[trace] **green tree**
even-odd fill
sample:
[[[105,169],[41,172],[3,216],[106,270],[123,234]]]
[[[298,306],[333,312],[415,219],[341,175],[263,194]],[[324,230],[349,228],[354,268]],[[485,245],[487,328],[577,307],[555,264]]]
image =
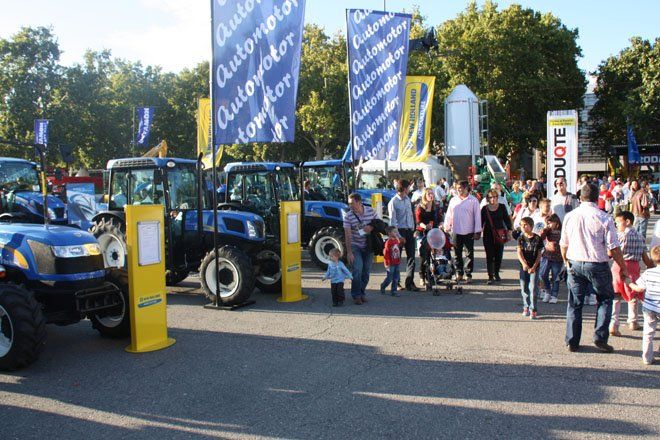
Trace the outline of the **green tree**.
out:
[[[50,107],[53,91],[58,87],[60,68],[59,62],[60,52],[59,47],[51,28],[41,27],[33,28],[24,27],[9,39],[0,39],[0,138],[33,143],[34,118],[50,118]],[[2,154],[26,157],[32,153],[30,149],[1,146]]]
[[[594,92],[598,100],[590,113],[594,123],[594,144],[604,149],[611,145],[626,144],[626,126],[628,122],[633,125],[638,143],[655,143],[660,141],[660,50],[659,38],[653,44],[636,36],[630,40],[631,45],[621,51],[618,55],[610,57],[599,65],[597,72],[597,84]]]
[[[550,110],[580,108],[586,84],[584,73],[577,67],[577,58],[581,56],[581,50],[577,44],[578,30],[569,29],[556,17],[549,13],[543,14],[514,4],[500,12],[495,3],[488,0],[480,10],[474,1],[457,17],[442,24],[438,29],[438,37],[441,50],[451,53],[442,62],[441,67],[448,79],[448,87],[452,88],[459,84],[466,84],[479,98],[489,100],[489,124],[492,140],[491,149],[503,157],[510,152],[514,155],[544,146],[546,112]],[[440,89],[435,92],[448,94]]]

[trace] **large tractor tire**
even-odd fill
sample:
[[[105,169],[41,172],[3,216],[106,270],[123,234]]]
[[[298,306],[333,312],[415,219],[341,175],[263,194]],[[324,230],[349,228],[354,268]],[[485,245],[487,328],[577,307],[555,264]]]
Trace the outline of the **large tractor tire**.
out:
[[[122,304],[121,309],[118,313],[111,315],[92,315],[89,317],[92,323],[92,327],[98,331],[103,337],[114,338],[118,339],[122,338],[126,338],[130,336],[130,310],[129,295],[128,272],[124,270],[115,269],[117,270],[111,270],[108,276],[107,281],[117,286],[121,292]]]
[[[97,240],[101,249],[104,260],[105,267],[110,268],[127,269],[127,259],[126,232],[125,224],[116,218],[101,218],[91,227],[91,232]]]
[[[344,240],[344,231],[334,227],[326,227],[317,231],[311,238],[309,246],[309,250],[312,262],[318,267],[324,270],[326,270],[330,261],[329,251],[334,248],[340,249],[342,255],[346,257],[346,248]]]
[[[266,247],[258,253],[255,258],[255,264],[259,266],[259,270],[256,279],[256,286],[264,293],[281,293],[282,289],[282,282],[281,261],[280,252],[270,247]]]
[[[45,319],[41,310],[41,306],[36,300],[32,292],[11,284],[2,284],[0,288],[0,370],[14,370],[25,367],[37,360],[44,346],[46,337]]]
[[[166,286],[174,286],[178,284],[184,280],[188,277],[189,271],[185,270],[179,271],[167,270],[165,276],[166,274]]]
[[[217,279],[220,292],[220,303],[227,306],[238,305],[248,300],[254,289],[255,283],[254,272],[249,257],[242,251],[236,247],[227,245],[217,249],[218,269],[217,273],[215,264],[216,256],[215,251],[208,252],[201,264],[199,271],[202,289],[207,297],[214,302],[216,297],[216,279]]]

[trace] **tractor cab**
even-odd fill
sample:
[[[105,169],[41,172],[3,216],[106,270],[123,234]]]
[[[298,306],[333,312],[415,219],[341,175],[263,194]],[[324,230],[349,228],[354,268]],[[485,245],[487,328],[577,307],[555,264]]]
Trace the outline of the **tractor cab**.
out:
[[[227,164],[224,170],[225,174],[224,203],[220,204],[220,209],[237,209],[254,213],[263,217],[266,225],[266,234],[270,236],[279,236],[279,201],[300,201],[300,193],[296,180],[296,173],[293,165],[289,163],[275,163],[271,162],[259,163],[249,163],[241,162]]]
[[[0,221],[9,222],[33,223],[44,224],[44,215],[43,196],[39,169],[36,163],[21,159],[11,158],[0,158]],[[58,198],[49,194],[47,215],[51,224],[67,224],[67,217],[65,204]]]
[[[321,200],[346,203],[350,190],[353,185],[353,169],[340,160],[324,160],[322,161],[316,161],[304,162],[302,166],[302,181],[310,181],[310,191],[304,195],[306,200]]]

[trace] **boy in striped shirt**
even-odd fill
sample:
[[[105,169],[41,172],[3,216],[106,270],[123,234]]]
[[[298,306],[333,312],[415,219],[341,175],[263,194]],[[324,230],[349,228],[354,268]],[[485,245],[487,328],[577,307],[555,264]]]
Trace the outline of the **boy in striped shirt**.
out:
[[[645,271],[634,284],[628,277],[627,281],[630,289],[639,293],[645,293],[642,305],[644,318],[642,353],[642,360],[645,365],[651,365],[654,361],[654,350],[653,343],[657,322],[660,316],[660,246],[656,246],[651,249],[651,257],[656,266]]]

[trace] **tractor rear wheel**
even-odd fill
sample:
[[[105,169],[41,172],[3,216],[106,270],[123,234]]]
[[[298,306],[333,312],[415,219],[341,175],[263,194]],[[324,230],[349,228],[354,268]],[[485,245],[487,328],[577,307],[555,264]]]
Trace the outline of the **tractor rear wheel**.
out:
[[[0,370],[15,370],[26,366],[37,360],[44,346],[46,337],[45,319],[41,310],[41,306],[36,300],[32,292],[15,285],[3,284],[0,288]]]
[[[127,252],[125,228],[125,224],[120,220],[116,218],[102,218],[94,223],[91,229],[91,232],[97,240],[101,249],[104,260],[105,267],[123,269],[127,269]]]
[[[121,307],[119,311],[111,315],[106,314],[102,315],[92,315],[89,317],[92,323],[92,327],[98,331],[103,337],[114,338],[125,338],[130,336],[130,310],[129,295],[128,272],[124,270],[114,269],[109,272],[107,281],[118,287],[121,293]]]
[[[254,273],[250,260],[246,254],[235,246],[221,246],[217,251],[218,268],[217,273],[215,264],[216,256],[215,251],[208,252],[201,264],[199,271],[202,289],[207,297],[213,302],[216,298],[216,279],[220,293],[219,304],[228,306],[237,305],[247,301],[254,289],[255,282]]]
[[[334,248],[340,249],[341,255],[346,256],[346,249],[344,241],[344,235],[342,231],[335,227],[326,227],[317,231],[311,238],[309,246],[309,250],[312,262],[318,267],[324,270],[326,270],[331,260],[329,255],[329,251]]]

